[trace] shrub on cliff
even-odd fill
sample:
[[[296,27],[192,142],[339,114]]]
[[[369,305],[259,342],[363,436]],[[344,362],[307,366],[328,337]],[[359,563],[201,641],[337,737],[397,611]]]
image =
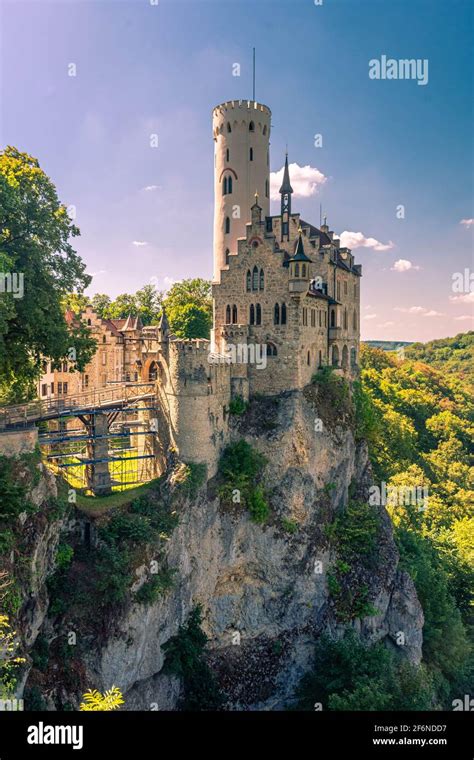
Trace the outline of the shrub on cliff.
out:
[[[259,484],[267,459],[243,439],[237,442],[226,447],[220,459],[218,470],[221,483],[219,490],[219,495],[224,501],[242,504],[248,509],[254,522],[261,523],[265,522],[268,517],[269,509],[262,486]]]
[[[181,700],[180,709],[185,710],[216,710],[223,704],[223,696],[220,691],[214,675],[205,661],[205,649],[208,639],[201,627],[202,618],[201,607],[197,605],[191,613],[186,624],[179,626],[178,633],[164,644],[165,660],[163,667],[163,673],[176,676],[182,680],[183,690],[183,696]]]

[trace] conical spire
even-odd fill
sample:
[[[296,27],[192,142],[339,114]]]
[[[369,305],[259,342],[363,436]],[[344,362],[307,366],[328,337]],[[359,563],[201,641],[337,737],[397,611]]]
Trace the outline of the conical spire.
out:
[[[305,253],[304,248],[302,232],[302,229],[300,225],[299,230],[299,235],[294,255],[289,261],[306,261],[311,262],[311,258],[310,260]]]
[[[288,162],[288,153],[286,153],[283,180],[282,184],[279,190],[280,194],[293,193],[293,190],[290,183],[289,171]]]

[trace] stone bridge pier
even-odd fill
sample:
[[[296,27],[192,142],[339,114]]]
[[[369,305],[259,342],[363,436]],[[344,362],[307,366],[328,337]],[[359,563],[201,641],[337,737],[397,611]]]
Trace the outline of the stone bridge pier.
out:
[[[91,436],[86,445],[87,455],[87,460],[94,460],[90,463],[86,463],[85,468],[85,475],[87,487],[91,490],[94,495],[109,495],[112,491],[112,486],[109,468],[108,457],[108,443],[109,421],[106,413],[97,413],[85,417],[81,417],[81,420],[86,427],[88,434]]]

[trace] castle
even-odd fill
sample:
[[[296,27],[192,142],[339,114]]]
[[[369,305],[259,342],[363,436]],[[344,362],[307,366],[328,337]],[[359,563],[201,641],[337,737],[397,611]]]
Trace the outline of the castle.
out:
[[[325,222],[318,229],[293,212],[291,179],[286,155],[279,214],[270,216],[270,160],[271,110],[257,101],[226,101],[212,110],[215,203],[214,224],[213,328],[210,340],[180,340],[171,334],[165,313],[159,326],[142,327],[138,320],[101,320],[89,307],[83,315],[98,340],[98,350],[86,373],[76,373],[78,388],[101,386],[120,380],[155,381],[160,409],[159,432],[162,446],[174,446],[183,461],[205,462],[213,475],[221,451],[228,439],[229,404],[236,396],[245,400],[256,394],[271,395],[305,386],[320,366],[332,365],[338,372],[350,375],[358,369],[361,271],[349,249],[342,247]],[[39,395],[58,393],[58,381],[64,390],[64,376],[60,380],[42,377],[39,384]]]

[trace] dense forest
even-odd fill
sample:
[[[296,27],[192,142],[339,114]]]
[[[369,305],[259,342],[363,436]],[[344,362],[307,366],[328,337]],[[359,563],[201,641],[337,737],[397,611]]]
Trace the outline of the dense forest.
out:
[[[473,333],[424,344],[416,344],[406,351],[406,358],[364,345],[361,349],[361,377],[354,390],[358,436],[368,441],[375,483],[395,494],[422,493],[424,498],[411,504],[409,499],[393,499],[386,504],[393,522],[402,565],[412,577],[424,612],[423,645],[423,665],[417,669],[400,663],[381,645],[368,648],[352,633],[340,641],[321,639],[316,646],[314,671],[303,680],[299,693],[301,707],[309,709],[318,701],[336,710],[353,709],[453,709],[453,701],[472,692],[472,591],[474,578],[474,521],[472,509],[474,493],[474,470],[472,466],[474,431],[474,400],[466,379],[472,371]]]
[[[404,350],[407,358],[424,362],[443,372],[454,376],[463,381],[470,390],[474,391],[474,332],[470,331],[466,333],[461,333],[452,338],[437,339],[426,343],[412,343]]]

